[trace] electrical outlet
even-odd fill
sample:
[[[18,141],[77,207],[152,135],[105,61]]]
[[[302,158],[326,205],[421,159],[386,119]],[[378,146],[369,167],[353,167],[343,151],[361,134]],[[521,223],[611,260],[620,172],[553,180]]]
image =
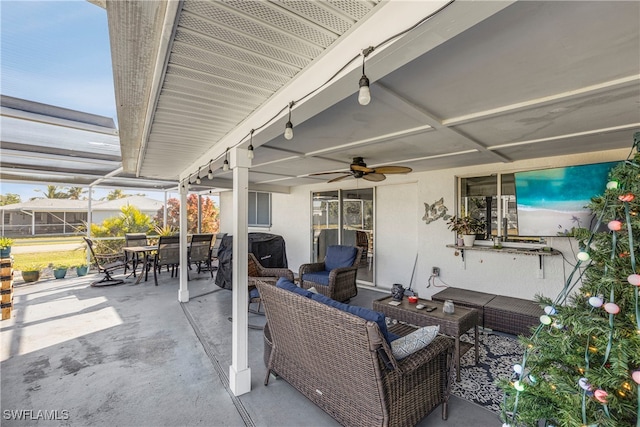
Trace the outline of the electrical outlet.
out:
[[[440,271],[439,267],[432,267],[432,276],[437,276],[435,277],[439,276],[440,272]]]

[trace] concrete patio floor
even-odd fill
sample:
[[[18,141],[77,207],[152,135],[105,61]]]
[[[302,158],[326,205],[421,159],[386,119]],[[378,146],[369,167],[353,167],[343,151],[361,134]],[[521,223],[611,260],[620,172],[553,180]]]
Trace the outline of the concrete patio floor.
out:
[[[165,272],[160,277],[160,286],[154,286],[152,278],[135,286],[133,277],[120,286],[94,288],[88,285],[97,279],[97,275],[57,280],[42,280],[34,284],[15,284],[13,318],[0,322],[0,353],[2,426],[38,425],[91,426],[334,426],[338,423],[281,379],[271,378],[268,388],[263,385],[265,373],[262,330],[249,329],[250,366],[252,371],[252,392],[238,397],[233,396],[228,387],[228,372],[231,361],[231,292],[217,287],[207,273],[198,275],[191,271],[192,279],[189,283],[190,303],[182,304],[177,301],[178,281]],[[501,426],[496,414],[452,395],[450,400],[448,421],[442,421],[440,408],[436,408],[419,426]],[[361,289],[351,303],[371,307],[371,301],[382,294],[368,289]],[[250,324],[264,324],[264,316],[250,315]]]

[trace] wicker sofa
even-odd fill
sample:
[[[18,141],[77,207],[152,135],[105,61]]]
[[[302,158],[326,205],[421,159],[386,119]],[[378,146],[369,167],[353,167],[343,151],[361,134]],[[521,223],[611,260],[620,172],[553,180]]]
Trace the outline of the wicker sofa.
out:
[[[286,290],[261,282],[256,282],[265,307],[267,322],[265,330],[265,362],[267,366],[266,386],[272,373],[282,378],[343,425],[348,426],[413,426],[442,403],[442,418],[446,419],[454,342],[451,338],[439,335],[426,347],[400,360],[394,358],[390,347],[376,323]]]

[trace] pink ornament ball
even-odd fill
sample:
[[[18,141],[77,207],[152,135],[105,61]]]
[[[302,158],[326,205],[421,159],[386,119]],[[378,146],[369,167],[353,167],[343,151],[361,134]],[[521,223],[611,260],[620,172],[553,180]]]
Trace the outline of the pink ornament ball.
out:
[[[611,303],[606,303],[604,306],[605,311],[610,314],[618,314],[620,311],[620,309],[618,305],[610,302]]]
[[[632,378],[636,383],[640,385],[640,370],[635,370],[637,371],[632,372]]]
[[[630,284],[636,286],[640,286],[640,274],[630,274],[627,279]]]
[[[622,226],[622,224],[620,221],[616,220],[613,220],[608,223],[608,228],[612,231],[617,231],[621,230]]]
[[[603,304],[603,300],[600,298],[595,296],[590,298],[589,299],[588,301],[591,306],[597,308],[601,307]]]
[[[594,392],[594,396],[599,402],[604,403],[606,404],[607,402],[608,393],[605,391],[601,389],[599,389]]]
[[[621,195],[618,197],[620,201],[626,202],[630,202],[634,200],[635,196],[631,193],[626,193],[628,194]]]

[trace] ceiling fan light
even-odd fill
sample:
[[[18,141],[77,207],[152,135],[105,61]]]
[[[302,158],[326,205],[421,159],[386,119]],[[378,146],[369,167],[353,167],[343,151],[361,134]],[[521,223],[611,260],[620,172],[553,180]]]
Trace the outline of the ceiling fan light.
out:
[[[362,105],[367,105],[370,103],[371,99],[369,84],[369,80],[364,73],[359,82],[359,87],[358,102]]]
[[[285,128],[284,135],[285,139],[289,140],[293,139],[294,134],[293,131],[293,126],[291,121],[288,121],[285,126]]]

